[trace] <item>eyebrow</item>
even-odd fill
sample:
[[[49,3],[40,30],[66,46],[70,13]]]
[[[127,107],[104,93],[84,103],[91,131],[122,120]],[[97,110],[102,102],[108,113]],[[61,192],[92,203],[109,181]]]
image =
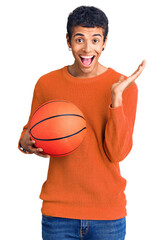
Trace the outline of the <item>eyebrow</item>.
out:
[[[84,35],[80,33],[76,33],[73,37],[80,36],[84,36]],[[100,34],[94,34],[91,36],[95,37],[93,36],[98,36],[102,38],[102,35]]]

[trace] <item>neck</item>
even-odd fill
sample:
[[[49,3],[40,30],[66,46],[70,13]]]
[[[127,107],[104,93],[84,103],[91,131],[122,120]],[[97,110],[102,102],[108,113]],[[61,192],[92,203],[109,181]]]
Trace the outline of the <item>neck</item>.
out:
[[[76,65],[76,63],[74,63],[74,64],[68,67],[68,70],[71,75],[78,78],[89,78],[97,76],[105,72],[106,70],[107,72],[107,68],[99,63],[98,62],[97,66],[95,66],[93,70],[89,71],[90,70],[83,70]]]

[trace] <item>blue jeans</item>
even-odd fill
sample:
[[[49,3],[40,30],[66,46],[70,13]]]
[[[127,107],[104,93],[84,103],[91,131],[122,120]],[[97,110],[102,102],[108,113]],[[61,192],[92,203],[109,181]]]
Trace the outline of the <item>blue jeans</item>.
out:
[[[126,229],[126,218],[124,218],[116,220],[84,220],[72,219],[56,217],[53,217],[42,215],[42,234],[43,240],[67,240],[71,239],[82,240],[123,240],[125,239]]]

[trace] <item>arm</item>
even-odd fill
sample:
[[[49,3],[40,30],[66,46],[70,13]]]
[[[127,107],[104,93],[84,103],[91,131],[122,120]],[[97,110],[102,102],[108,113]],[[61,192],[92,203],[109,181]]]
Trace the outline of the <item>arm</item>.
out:
[[[108,121],[106,125],[105,133],[104,148],[106,153],[111,161],[116,162],[122,161],[128,154],[130,151],[132,147],[132,137],[135,119],[137,104],[138,90],[136,84],[132,84],[123,95],[122,105],[117,107],[113,108],[109,105]]]
[[[35,141],[30,139],[29,126],[30,120],[33,114],[38,107],[43,103],[41,99],[39,93],[38,95],[39,90],[38,88],[38,84],[36,84],[33,95],[32,103],[31,107],[31,111],[30,116],[28,122],[24,127],[19,140],[18,146],[19,150],[20,150],[24,153],[33,153],[39,156],[44,157],[50,157],[47,155],[42,154],[43,150],[43,149],[35,147]]]
[[[132,137],[135,119],[137,104],[138,90],[136,85],[134,82],[142,72],[145,66],[145,62],[144,60],[138,68],[131,76],[124,80],[124,76],[123,78],[122,75],[118,82],[113,84],[111,88],[112,106],[109,106],[109,114],[108,121],[106,125],[105,134],[104,145],[104,149],[107,155],[111,161],[116,162],[122,161],[126,157],[130,151],[132,147]]]

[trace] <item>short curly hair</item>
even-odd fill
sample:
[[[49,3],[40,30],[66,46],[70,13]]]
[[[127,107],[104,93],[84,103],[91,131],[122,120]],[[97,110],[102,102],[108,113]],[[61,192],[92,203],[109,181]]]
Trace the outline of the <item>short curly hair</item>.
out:
[[[104,29],[104,42],[106,38],[108,33],[108,19],[104,12],[101,10],[95,7],[91,6],[81,6],[77,8],[74,11],[69,14],[67,24],[67,31],[69,39],[70,41],[72,36],[72,31],[73,27],[78,26],[87,27],[89,28],[100,27]]]

